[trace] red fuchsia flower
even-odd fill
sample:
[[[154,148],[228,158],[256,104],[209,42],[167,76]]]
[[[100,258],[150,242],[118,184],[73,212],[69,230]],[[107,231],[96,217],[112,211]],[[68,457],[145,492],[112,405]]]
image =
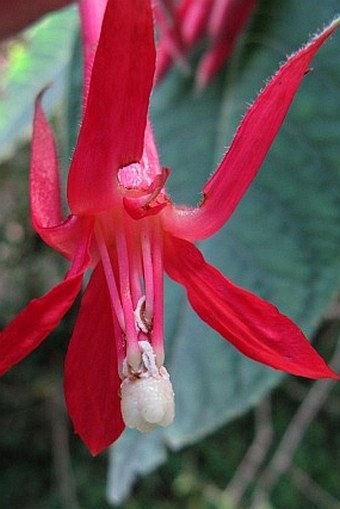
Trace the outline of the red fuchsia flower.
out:
[[[198,86],[202,88],[207,85],[226,62],[232,53],[240,35],[244,30],[257,5],[257,0],[181,0],[177,3],[172,0],[161,0],[160,5],[155,5],[155,12],[159,27],[160,35],[160,41],[158,54],[157,71],[158,79],[162,79],[174,62],[184,69],[188,69],[187,57],[200,40],[207,38],[208,46],[204,53],[198,66],[196,77]]]
[[[68,178],[68,201],[71,213],[65,220],[61,211],[57,160],[54,139],[41,106],[41,96],[36,100],[30,176],[31,213],[33,226],[43,240],[70,260],[70,268],[63,281],[43,296],[34,300],[0,333],[0,373],[4,373],[34,350],[58,324],[79,293],[85,271],[92,269],[91,277],[82,297],[79,313],[68,348],[65,365],[65,394],[68,410],[76,431],[95,455],[118,438],[126,424],[144,431],[170,423],[173,417],[173,394],[168,375],[164,367],[163,326],[163,271],[185,287],[191,305],[200,317],[247,356],[266,365],[300,376],[312,378],[340,378],[326,364],[295,324],[272,305],[233,284],[215,268],[208,264],[193,243],[214,234],[229,218],[257,173],[315,53],[340,24],[339,18],[289,59],[267,85],[246,114],[227,153],[213,175],[204,186],[202,203],[195,208],[174,206],[164,188],[169,171],[161,167],[147,115],[155,67],[155,53],[152,14],[149,0],[109,0],[93,65],[84,115]]]

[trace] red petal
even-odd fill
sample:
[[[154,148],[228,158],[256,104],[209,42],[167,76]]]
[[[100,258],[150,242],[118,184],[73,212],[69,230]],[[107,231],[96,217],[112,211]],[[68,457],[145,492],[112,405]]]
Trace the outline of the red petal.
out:
[[[28,305],[17,317],[13,319],[5,329],[0,332],[0,375],[4,374],[8,370],[23,359],[39,346],[42,341],[47,337],[49,333],[55,329],[62,318],[72,305],[80,289],[82,280],[82,274],[78,274],[63,281],[42,297],[31,301]]]
[[[292,374],[309,378],[340,378],[335,372],[331,370],[305,337],[300,329],[288,318],[280,313],[276,307],[245,290],[236,286],[227,279],[215,268],[207,264],[199,250],[193,245],[188,242],[166,235],[165,252],[165,267],[170,277],[185,286],[189,300],[193,308],[201,318],[244,354],[249,357],[266,365]]]
[[[257,174],[262,163],[283,121],[296,92],[313,57],[322,44],[334,31],[340,23],[339,18],[325,30],[317,36],[307,45],[289,58],[261,93],[248,111],[237,131],[230,148],[216,171],[203,188],[204,199],[200,207],[196,209],[182,209],[168,206],[163,212],[164,224],[165,229],[176,236],[190,240],[200,240],[213,234],[223,226],[233,212]]]
[[[125,209],[132,218],[137,220],[147,216],[158,214],[162,209],[168,205],[168,200],[164,195],[160,195],[161,192],[169,175],[170,171],[168,168],[163,168],[160,174],[156,175],[151,185],[146,189],[134,195],[133,191],[127,192],[127,195],[123,199],[123,204]]]
[[[71,267],[65,279],[46,294],[40,298],[32,300],[25,309],[20,312],[9,324],[7,327],[0,332],[0,375],[5,373],[9,369],[28,355],[47,337],[49,333],[55,329],[62,318],[71,306],[80,290],[82,281],[83,274],[88,267],[90,261],[88,253],[89,247],[91,240],[91,234],[89,233],[88,237],[84,237],[79,246]]]
[[[93,455],[97,454],[117,439],[124,429],[120,408],[119,390],[121,381],[118,374],[115,341],[115,335],[110,301],[102,265],[95,270],[83,297],[78,318],[69,346],[66,358],[65,371],[65,394],[68,410],[74,425],[75,431],[87,445]]]
[[[43,90],[36,99],[32,142],[30,172],[30,200],[32,224],[35,230],[47,244],[69,258],[73,258],[83,227],[82,223],[72,215],[65,222],[62,213],[57,155],[54,137],[41,105],[42,96],[44,92]]]
[[[154,203],[146,203],[145,205],[141,205],[135,200],[127,198],[123,198],[123,204],[126,211],[133,219],[138,220],[148,216],[156,215],[160,213],[169,203],[166,201],[159,202],[155,201]]]
[[[152,14],[149,0],[137,0],[133,1],[109,0],[104,18],[101,35],[94,62],[86,110],[70,170],[68,194],[70,206],[73,213],[78,214],[95,213],[112,207],[115,197],[115,176],[118,168],[139,160],[142,155],[148,105],[152,86],[155,62],[155,53]]]

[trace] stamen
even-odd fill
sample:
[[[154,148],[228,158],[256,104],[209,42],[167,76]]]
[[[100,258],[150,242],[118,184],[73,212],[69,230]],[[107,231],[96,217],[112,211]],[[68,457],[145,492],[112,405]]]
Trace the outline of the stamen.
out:
[[[124,231],[122,227],[124,225],[117,225],[116,244],[119,270],[120,292],[125,322],[125,330],[127,346],[127,359],[128,363],[134,371],[138,372],[140,368],[141,358],[141,354],[138,345],[137,333],[135,325],[134,312],[130,287],[130,280],[129,261],[127,245]]]
[[[117,286],[116,281],[112,268],[111,260],[109,255],[103,234],[100,225],[97,223],[95,227],[95,235],[98,247],[103,265],[105,275],[111,300],[111,305],[113,309],[118,320],[120,326],[123,331],[125,330],[125,323],[123,310]]]
[[[140,340],[139,345],[142,351],[142,357],[143,363],[147,372],[148,372],[150,376],[154,377],[158,377],[159,370],[156,365],[155,360],[155,354],[151,345],[148,341],[141,341]]]
[[[164,272],[163,267],[162,238],[158,228],[154,228],[152,245],[153,261],[153,272],[154,294],[154,306],[153,327],[152,344],[156,355],[157,365],[162,366],[164,362],[164,326],[163,322],[164,290],[164,280],[163,276]]]
[[[125,336],[122,332],[115,313],[112,313],[113,318],[114,334],[114,338],[117,356],[117,360],[118,372],[121,379],[124,379],[123,369],[123,365],[126,354]]]
[[[145,322],[145,318],[143,316],[143,307],[145,310],[145,296],[143,296],[138,300],[136,308],[134,312],[135,322],[136,320],[136,325],[138,329],[146,334],[149,332],[149,328]]]
[[[151,323],[153,318],[154,296],[153,266],[152,254],[151,245],[151,239],[152,233],[149,228],[148,221],[146,221],[142,230],[141,237],[142,252],[143,266],[144,275],[145,293],[146,298],[145,305],[145,316],[147,320]]]
[[[140,256],[140,246],[136,243],[137,237],[139,239],[139,230],[138,235],[134,228],[134,222],[129,220],[125,222],[127,245],[128,253],[129,257],[130,277],[130,289],[132,297],[133,306],[135,309],[137,305],[143,294],[141,283],[141,272],[142,272]]]

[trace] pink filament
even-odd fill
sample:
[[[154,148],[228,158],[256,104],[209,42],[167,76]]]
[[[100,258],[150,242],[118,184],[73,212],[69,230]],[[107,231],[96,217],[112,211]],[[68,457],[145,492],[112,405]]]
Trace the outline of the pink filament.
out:
[[[139,245],[137,241],[137,233],[133,227],[134,225],[132,221],[126,221],[127,235],[126,234],[127,242],[127,246],[129,259],[130,273],[130,289],[132,297],[133,307],[135,309],[139,300],[143,294],[141,286],[141,275],[140,250]]]
[[[159,366],[163,365],[164,361],[164,336],[163,313],[164,300],[163,295],[164,295],[163,268],[163,256],[162,237],[159,228],[154,228],[153,231],[152,245],[153,263],[153,279],[154,301],[154,308],[152,344],[156,355],[156,361]]]
[[[145,303],[145,314],[147,319],[151,320],[153,316],[154,302],[154,292],[153,269],[153,263],[151,247],[151,238],[152,232],[151,232],[147,221],[146,221],[141,233],[142,256],[143,262],[144,281],[146,302]]]
[[[105,275],[106,279],[111,300],[111,305],[115,315],[122,330],[125,330],[125,323],[123,310],[117,286],[116,281],[112,268],[111,260],[105,242],[100,226],[97,223],[95,230],[95,234],[97,242],[98,247],[103,265]]]
[[[109,291],[111,303],[116,345],[120,375],[125,355],[130,366],[137,373],[141,360],[141,356],[138,341],[142,339],[150,341],[154,349],[158,366],[162,365],[164,361],[163,330],[163,270],[162,239],[158,221],[153,218],[146,218],[136,222],[127,217],[120,217],[115,224],[115,250],[117,258],[114,267],[105,240],[105,234],[98,222],[95,229],[95,235]],[[145,294],[145,319],[152,324],[152,332],[140,331],[136,324],[135,310],[142,295]]]
[[[135,322],[134,312],[130,287],[130,279],[129,260],[127,244],[123,224],[118,224],[116,234],[116,245],[118,261],[120,286],[120,291],[125,321],[125,330],[127,346],[126,350],[128,364],[135,370],[138,370],[141,358],[140,349],[139,351],[137,332]]]

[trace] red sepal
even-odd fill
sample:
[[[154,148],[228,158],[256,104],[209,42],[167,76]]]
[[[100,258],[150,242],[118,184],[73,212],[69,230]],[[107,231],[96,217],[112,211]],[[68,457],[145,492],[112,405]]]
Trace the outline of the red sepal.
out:
[[[41,103],[45,88],[37,97],[35,105],[31,154],[29,188],[30,186],[30,204],[32,225],[41,238],[50,246],[71,260],[76,251],[79,240],[84,233],[84,222],[73,216],[69,216],[65,221],[62,212],[57,151],[53,133],[44,113]]]
[[[190,243],[167,235],[165,243],[164,256],[165,268],[170,277],[181,284],[186,288],[191,305],[200,317],[245,355],[268,366],[296,375],[311,378],[330,378],[339,379],[340,376],[330,369],[321,357],[311,345],[298,327],[288,318],[279,312],[276,307],[251,293],[235,285],[221,274],[218,270],[207,263],[198,249]]]
[[[111,305],[102,265],[100,264],[95,270],[83,296],[79,313],[73,334],[68,349],[65,364],[65,396],[68,410],[76,432],[83,440],[93,455],[96,455],[117,439],[124,429],[120,408],[119,390],[121,381],[118,374],[117,359],[115,342],[123,339],[115,337]]]
[[[86,109],[70,170],[68,184],[68,199],[72,212],[77,215],[97,213],[112,208],[117,197],[115,193],[117,187],[116,174],[119,168],[140,160],[142,155],[149,100],[152,86],[155,63],[155,52],[152,14],[149,0],[137,0],[130,2],[119,0],[109,0],[104,17],[101,34],[94,61]]]
[[[23,359],[39,346],[44,339],[55,329],[62,318],[72,305],[76,297],[80,290],[84,273],[90,265],[90,257],[89,252],[92,236],[92,229],[88,229],[87,235],[83,237],[76,251],[71,267],[64,280],[43,296],[37,299],[32,300],[0,333],[0,375],[4,373]]]
[[[231,215],[256,176],[265,157],[281,126],[293,99],[314,55],[325,41],[340,25],[339,17],[322,32],[315,37],[305,46],[290,57],[274,76],[257,98],[244,117],[237,131],[230,147],[216,171],[208,181],[203,188],[203,200],[200,206],[194,209],[175,207],[168,207],[162,212],[164,228],[175,236],[191,241],[201,240],[214,234],[221,228]]]
[[[62,318],[72,305],[76,297],[80,290],[82,281],[82,274],[78,274],[63,281],[43,296],[30,302],[27,307],[10,322],[7,327],[0,332],[0,375],[4,374],[8,370],[27,356],[40,345],[43,340],[55,329]]]

